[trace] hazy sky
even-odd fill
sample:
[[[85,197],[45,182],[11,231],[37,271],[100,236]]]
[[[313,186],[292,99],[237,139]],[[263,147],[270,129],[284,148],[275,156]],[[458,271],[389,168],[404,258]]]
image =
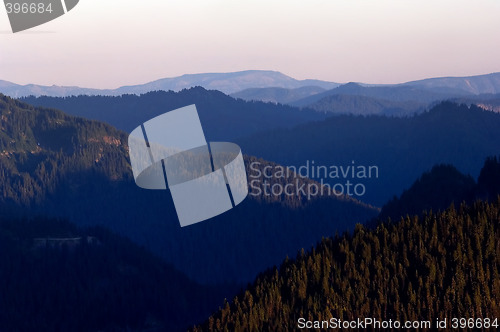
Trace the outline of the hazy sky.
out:
[[[500,0],[490,0],[247,0],[81,0],[77,7],[64,16],[49,23],[21,33],[12,34],[5,9],[0,6],[0,79],[22,84],[31,83],[50,85],[75,85],[100,88],[114,88],[122,85],[143,83],[160,78],[178,76],[186,73],[225,72],[253,69],[277,70],[299,79],[314,78],[338,82],[394,83],[436,76],[467,76],[500,71]]]

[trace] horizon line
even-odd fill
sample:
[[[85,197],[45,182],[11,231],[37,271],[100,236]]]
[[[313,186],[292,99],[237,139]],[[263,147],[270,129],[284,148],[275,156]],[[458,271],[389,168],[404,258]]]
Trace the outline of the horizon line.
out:
[[[212,72],[188,73],[176,76],[172,76],[155,79],[142,83],[120,85],[120,86],[113,88],[98,88],[76,85],[64,85],[52,84],[52,85],[33,83],[33,82],[24,84],[22,83],[18,83],[0,78],[0,83],[7,83],[23,87],[32,86],[37,86],[49,88],[79,88],[83,89],[105,91],[109,90],[110,91],[131,87],[149,84],[164,80],[175,79],[181,78],[187,76],[218,75],[237,74],[252,72],[267,72],[280,74],[299,82],[308,81],[317,81],[327,83],[343,85],[353,83],[371,86],[384,86],[399,85],[434,79],[463,79],[500,74],[500,70],[498,71],[482,74],[477,74],[462,76],[455,76],[451,75],[447,76],[437,76],[413,79],[408,81],[393,83],[377,83],[354,81],[341,82],[335,81],[328,81],[315,78],[298,79],[277,70],[267,69],[248,69],[248,70]],[[193,87],[202,85],[194,85]]]

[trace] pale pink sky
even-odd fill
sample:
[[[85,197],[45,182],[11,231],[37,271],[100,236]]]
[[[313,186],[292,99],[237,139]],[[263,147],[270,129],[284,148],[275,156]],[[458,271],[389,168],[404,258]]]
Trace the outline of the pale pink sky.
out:
[[[165,77],[173,77],[188,73],[227,72],[251,69],[277,70],[299,79],[314,78],[338,82],[395,83],[436,76],[468,76],[500,71],[500,1],[495,0],[217,0],[80,0],[79,5],[66,15],[47,24],[22,33],[12,35],[5,10],[0,7],[0,79],[22,84],[31,83],[50,85],[75,85],[99,88],[113,88],[124,85],[143,83]]]

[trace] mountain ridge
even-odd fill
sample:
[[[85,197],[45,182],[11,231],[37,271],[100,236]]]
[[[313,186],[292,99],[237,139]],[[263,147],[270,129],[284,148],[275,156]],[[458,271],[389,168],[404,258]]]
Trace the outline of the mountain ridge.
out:
[[[500,72],[481,75],[460,77],[443,77],[431,78],[415,81],[406,82],[404,85],[415,86],[430,88],[443,87],[456,89],[466,91],[475,95],[488,93],[495,94],[500,93]]]
[[[207,90],[202,87],[195,87],[178,92],[168,91],[157,91],[139,95],[106,96],[34,97],[21,98],[25,102],[34,105],[59,109],[69,114],[105,122],[125,131],[130,132],[140,124],[165,112],[192,104],[196,105],[201,121],[204,125],[204,131],[209,141],[226,140],[258,131],[280,127],[290,127],[302,123],[324,119],[327,115],[306,109],[301,110],[287,105],[274,105],[261,102],[249,102],[235,99],[217,90]]]
[[[290,104],[298,100],[320,93],[326,90],[317,86],[305,86],[298,88],[290,89],[278,87],[264,88],[250,88],[230,94],[230,96],[237,99],[239,98],[248,101],[257,101],[286,104]]]
[[[375,115],[343,115],[333,116],[321,121],[308,123],[289,129],[277,129],[235,140],[247,153],[285,165],[298,167],[313,159],[317,165],[340,165],[351,164],[352,160],[358,165],[378,165],[381,175],[375,179],[362,179],[367,189],[362,201],[380,206],[414,182],[423,172],[440,163],[453,164],[462,172],[477,177],[482,166],[479,161],[499,153],[500,135],[497,128],[500,124],[500,115],[474,106],[459,105],[451,102],[442,102],[429,110],[414,116],[401,118]],[[337,180],[327,178],[332,184]]]
[[[255,188],[261,188],[265,180],[270,185],[277,183],[284,186],[290,183],[292,187],[314,185],[312,180],[292,176],[288,178],[263,178],[262,168],[274,165],[258,158],[245,156],[249,181],[257,180],[257,185],[250,185],[251,193],[247,199],[233,209],[208,221],[181,228],[175,210],[171,194],[166,190],[145,190],[135,186],[127,153],[127,134],[103,123],[70,116],[58,110],[35,107],[0,95],[0,214],[17,218],[38,215],[67,218],[79,225],[101,225],[130,238],[163,258],[193,280],[202,283],[243,283],[249,281],[260,271],[279,262],[282,258],[302,247],[311,245],[325,235],[352,228],[355,222],[362,222],[376,216],[378,210],[349,197],[332,195],[310,197],[292,189],[292,195],[277,194],[269,196]],[[249,169],[253,162],[261,172]],[[316,216],[313,223],[310,216]]]
[[[313,85],[328,89],[338,86],[338,83],[324,81],[311,79],[299,80],[276,71],[260,70],[238,71],[240,72],[218,73],[186,74],[178,77],[164,78],[142,84],[123,86],[113,89],[97,89],[77,87],[61,86],[46,86],[33,84],[21,85],[6,81],[0,81],[0,92],[14,98],[26,97],[31,95],[36,96],[44,95],[58,97],[62,97],[74,95],[96,95],[117,96],[125,94],[141,94],[153,91],[180,91],[184,89],[200,86],[210,90],[211,89],[218,90],[224,93],[229,94],[249,88],[264,87],[298,88]]]
[[[142,84],[123,86],[113,89],[96,89],[73,86],[48,86],[32,84],[22,85],[0,80],[0,92],[15,98],[23,97],[32,95],[36,96],[45,95],[51,96],[92,95],[108,95],[137,94],[160,90],[169,91],[167,90],[179,91],[185,88],[189,88],[199,85],[207,89],[216,89],[227,94],[238,93],[250,88],[275,88],[294,89],[309,86],[313,86],[328,90],[338,87],[340,83],[311,79],[298,80],[277,71],[265,70],[247,70],[238,72],[218,73],[186,74],[181,76],[159,79]],[[451,91],[462,91],[469,94],[494,93],[500,93],[500,72],[481,75],[474,75],[463,77],[439,77],[393,84],[361,84],[366,87],[387,86],[413,86],[425,89],[438,89],[442,92]]]
[[[301,250],[295,258],[284,260],[280,266],[266,271],[230,302],[224,301],[216,311],[201,324],[192,328],[191,332],[234,331],[266,331],[333,330],[349,329],[397,331],[401,329],[436,330],[435,317],[495,317],[487,321],[497,327],[500,310],[499,258],[500,224],[500,197],[493,203],[479,201],[469,205],[452,206],[444,212],[406,218],[396,223],[383,223],[371,230],[357,224],[355,232],[324,239],[309,251]],[[426,325],[407,325],[416,322]]]
[[[364,86],[358,83],[350,82],[333,89],[322,92],[318,94],[309,96],[291,103],[293,106],[306,107],[323,99],[329,97],[336,95],[348,95],[369,97],[379,99],[395,102],[409,102],[430,103],[469,95],[471,94],[463,90],[449,89],[445,91],[441,88],[428,89],[417,86],[403,84],[391,85],[369,86]]]
[[[203,286],[192,281],[172,266],[135,243],[102,227],[80,228],[65,220],[40,217],[25,219],[12,219],[0,216],[0,319],[1,331],[167,331],[182,331],[208,315],[227,294],[230,284],[225,291],[222,287]],[[86,241],[63,241],[67,237],[84,237]],[[49,242],[47,237],[57,237]]]

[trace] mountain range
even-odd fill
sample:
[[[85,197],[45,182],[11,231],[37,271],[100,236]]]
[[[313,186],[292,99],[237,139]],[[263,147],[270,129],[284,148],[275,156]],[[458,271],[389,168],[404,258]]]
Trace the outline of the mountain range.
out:
[[[460,90],[472,94],[500,94],[500,73],[492,73],[490,74],[465,77],[451,77],[431,78],[422,80],[407,82],[404,85],[428,89],[445,89]]]
[[[353,233],[323,239],[318,245],[308,251],[300,251],[295,258],[284,260],[280,266],[264,272],[250,285],[231,301],[221,302],[219,309],[203,323],[189,330],[193,332],[232,331],[287,331],[312,330],[317,331],[350,329],[371,331],[426,330],[438,330],[435,317],[494,317],[486,320],[488,327],[496,331],[500,323],[497,318],[500,314],[500,252],[498,244],[500,240],[500,200],[495,200],[491,204],[479,201],[469,205],[462,204],[438,213],[429,213],[422,216],[407,217],[397,222],[384,222],[372,230],[358,225]],[[462,331],[483,330],[473,327],[473,320],[462,320]],[[452,330],[448,324],[460,325],[460,319],[446,318],[447,330]]]
[[[299,88],[289,89],[280,87],[260,88],[251,88],[230,94],[233,98],[246,100],[247,101],[259,101],[284,104],[292,104],[297,101],[310,96],[318,94],[327,90],[317,86],[305,86]]]
[[[348,179],[365,184],[366,192],[360,199],[367,203],[380,206],[404,189],[409,187],[417,177],[437,164],[452,164],[461,172],[477,178],[482,165],[481,161],[491,155],[500,154],[500,114],[482,109],[476,106],[459,105],[451,102],[443,102],[420,114],[402,118],[373,115],[365,116],[343,115],[330,117],[324,120],[300,125],[291,129],[274,129],[236,140],[245,152],[283,165],[299,167],[309,162],[326,167],[345,165],[377,166],[379,170],[378,178],[359,178],[349,175]],[[333,185],[346,179],[316,174],[314,178],[319,182],[321,178]]]
[[[443,211],[453,204],[457,205],[463,202],[471,204],[476,200],[484,200],[495,201],[500,192],[500,164],[497,157],[488,157],[485,162],[478,176],[477,182],[469,175],[465,175],[459,172],[454,166],[441,164],[433,167],[430,171],[426,172],[414,182],[412,186],[404,191],[399,197],[395,197],[383,206],[379,215],[379,220],[385,220],[389,218],[396,221],[403,217],[417,215],[424,213]]]
[[[307,104],[307,109],[312,109],[327,115],[354,114],[352,115],[373,115],[375,114],[389,116],[405,116],[420,113],[427,109],[429,104],[421,101],[416,98],[406,101],[390,100],[363,95],[349,94],[339,94],[333,93],[323,97],[320,100]]]
[[[377,320],[391,320],[395,321],[416,320],[432,322],[433,317],[475,316],[479,313],[497,317],[500,312],[499,264],[500,248],[497,244],[500,239],[500,163],[497,157],[488,157],[476,182],[469,176],[462,175],[453,165],[437,165],[423,175],[397,198],[386,204],[373,228],[357,225],[354,232],[324,239],[309,251],[303,250],[294,258],[284,260],[279,267],[267,270],[230,302],[224,301],[216,312],[202,324],[193,328],[192,332],[230,330],[257,330],[288,331],[312,325],[316,330],[337,329],[343,321],[366,322],[362,317],[373,317]],[[362,325],[352,325],[368,330],[378,330],[373,322]],[[497,327],[499,322],[493,318],[492,323]],[[395,331],[399,328],[387,328],[383,330]]]
[[[432,102],[432,94],[440,96],[448,88],[429,91],[411,86],[389,89],[350,84],[338,88],[344,93],[323,96],[327,101],[353,109],[364,108],[366,114],[327,116],[332,111],[234,99],[222,93],[198,87],[176,92],[151,92],[141,95],[25,98],[41,107],[0,95],[0,303],[0,326],[7,331],[58,330],[176,330],[200,320],[218,300],[221,308],[194,330],[292,330],[304,314],[351,319],[361,316],[404,320],[459,316],[498,315],[498,218],[500,206],[495,200],[500,184],[500,165],[497,158],[483,159],[500,153],[500,114],[483,110],[497,103],[495,95],[459,95],[456,100],[464,103]],[[251,195],[237,207],[220,216],[186,228],[180,228],[169,192],[138,189],[133,180],[127,152],[127,133],[95,120],[104,120],[128,132],[150,117],[195,102],[208,140],[232,140],[242,147],[251,189]],[[318,166],[377,165],[380,175],[373,179],[353,179],[366,185],[367,193],[357,199],[346,195],[265,195],[264,184],[297,187],[319,186],[319,177],[310,174],[311,180],[293,172],[286,177],[267,177],[265,172],[286,165],[297,168],[309,161]],[[354,232],[330,238],[378,215],[380,210],[365,202],[381,206],[401,191],[401,196],[384,205],[382,217],[397,219],[407,213],[421,215],[393,223],[387,221],[371,229],[358,225]],[[421,214],[422,209],[435,210],[472,198],[488,199],[494,203],[476,203],[436,214]],[[384,114],[390,108],[402,114],[417,106],[423,108],[414,115],[397,118],[367,114]],[[255,279],[231,304],[222,298],[233,298],[240,286]],[[406,102],[414,92],[431,105]],[[476,107],[472,98],[489,99],[487,106]],[[129,238],[144,249],[107,231],[102,226]],[[79,226],[73,226],[54,218],[67,218]],[[80,117],[66,114],[53,108],[61,108]],[[309,105],[321,106],[323,98]],[[40,214],[52,219],[33,219]]]
[[[434,101],[438,101],[445,100],[450,98],[470,95],[470,93],[462,90],[450,89],[446,88],[444,89],[436,88],[428,89],[417,86],[403,84],[399,85],[364,86],[357,83],[349,83],[327,91],[301,99],[292,103],[293,105],[303,107],[323,99],[323,98],[335,95],[347,95],[362,96],[386,100],[396,102],[407,102],[411,101],[415,102],[430,103]]]
[[[33,84],[21,85],[6,81],[0,81],[0,93],[16,98],[28,96],[41,96],[104,95],[141,94],[153,91],[176,91],[197,86],[201,86],[207,89],[214,89],[241,99],[267,101],[278,103],[294,103],[305,106],[306,102],[298,100],[337,88],[343,84],[312,79],[298,80],[276,71],[254,70],[248,70],[239,72],[223,73],[189,74],[171,78],[165,78],[139,85],[124,86],[114,89],[94,89],[72,86],[45,86]],[[500,73],[490,73],[492,74],[463,77],[448,77],[427,79],[398,84],[359,84],[365,88],[376,87],[394,88],[409,87],[421,91],[431,92],[450,97],[455,96],[500,93]],[[378,99],[383,97],[377,94]],[[317,101],[321,98],[317,98],[313,101]]]
[[[333,88],[340,85],[336,83],[312,79],[298,80],[276,71],[252,70],[239,72],[223,73],[189,74],[171,78],[165,78],[143,84],[130,86],[123,86],[116,89],[92,89],[73,86],[45,86],[32,84],[22,85],[0,80],[0,93],[16,98],[33,95],[34,96],[57,96],[88,95],[103,95],[118,96],[124,94],[141,94],[153,91],[178,91],[197,86],[201,86],[207,89],[217,90],[229,94],[250,88],[261,87],[275,87],[289,89],[293,89],[311,86],[324,90]]]
[[[70,116],[53,109],[38,108],[0,95],[0,215],[16,218],[40,215],[67,218],[81,226],[96,225],[107,227],[145,246],[196,282],[241,284],[252,280],[258,272],[279,262],[282,258],[294,254],[299,248],[312,246],[324,234],[331,234],[352,228],[355,223],[368,220],[378,213],[377,209],[345,195],[319,195],[308,197],[293,189],[291,195],[266,195],[263,186],[265,182],[271,185],[275,183],[290,184],[292,189],[314,184],[312,180],[296,176],[271,178],[262,178],[264,168],[277,168],[276,164],[250,156],[244,156],[252,192],[245,201],[233,209],[208,221],[181,229],[169,191],[144,190],[136,186],[133,179],[127,151],[127,134],[103,123]]]
[[[305,107],[329,114],[378,114],[392,116],[406,116],[421,112],[430,108],[438,102],[445,100],[472,100],[476,103],[484,104],[486,109],[494,108],[497,106],[491,106],[492,96],[496,96],[500,90],[500,73],[495,73],[481,76],[437,78],[390,85],[371,85],[356,83],[347,83],[331,89],[322,91],[318,88],[311,87],[296,89],[270,88],[251,88],[230,95],[234,97],[249,100],[257,100],[269,102],[287,104],[300,107]]]
[[[83,117],[108,123],[119,129],[130,132],[142,123],[165,112],[192,104],[196,105],[206,136],[208,140],[225,140],[275,128],[290,128],[296,125],[324,119],[327,115],[308,109],[300,109],[286,105],[277,105],[260,102],[249,102],[232,98],[218,91],[205,89],[201,87],[195,87],[178,92],[168,91],[159,91],[151,92],[141,95],[104,96],[40,97],[29,97],[20,99],[33,105],[59,109],[71,115]]]
[[[500,73],[492,73],[492,74],[472,76],[468,77],[457,77],[435,78],[396,84],[367,84],[350,82],[346,84],[340,84],[336,87],[322,91],[318,88],[314,89],[309,86],[307,90],[301,89],[278,89],[266,87],[251,88],[231,94],[234,98],[240,98],[246,100],[257,100],[288,104],[299,106],[306,106],[318,101],[328,96],[345,94],[350,95],[357,95],[393,101],[411,101],[428,102],[448,99],[454,97],[484,94],[496,94],[500,92]]]
[[[132,95],[117,97],[86,96],[61,98],[55,97],[24,98],[26,102],[36,105],[61,109],[71,114],[107,122],[112,125],[129,132],[139,124],[168,110],[196,102],[207,139],[212,141],[229,140],[239,143],[245,153],[284,165],[300,167],[310,160],[321,166],[350,165],[353,161],[358,165],[377,165],[381,171],[377,179],[363,179],[367,191],[360,200],[375,206],[381,206],[403,189],[408,187],[421,174],[437,164],[444,163],[456,165],[461,172],[477,176],[482,164],[474,161],[499,153],[500,136],[497,129],[500,125],[500,115],[474,106],[459,105],[451,102],[429,106],[430,111],[419,102],[387,101],[378,105],[371,97],[341,95],[328,97],[355,112],[358,107],[366,112],[357,116],[348,115],[326,116],[332,114],[277,104],[236,100],[217,91],[208,91],[200,87],[178,92],[153,92],[139,96]],[[407,116],[395,118],[384,116],[390,110],[395,114]],[[414,88],[402,87],[401,95]],[[355,90],[366,88],[356,85]]]

